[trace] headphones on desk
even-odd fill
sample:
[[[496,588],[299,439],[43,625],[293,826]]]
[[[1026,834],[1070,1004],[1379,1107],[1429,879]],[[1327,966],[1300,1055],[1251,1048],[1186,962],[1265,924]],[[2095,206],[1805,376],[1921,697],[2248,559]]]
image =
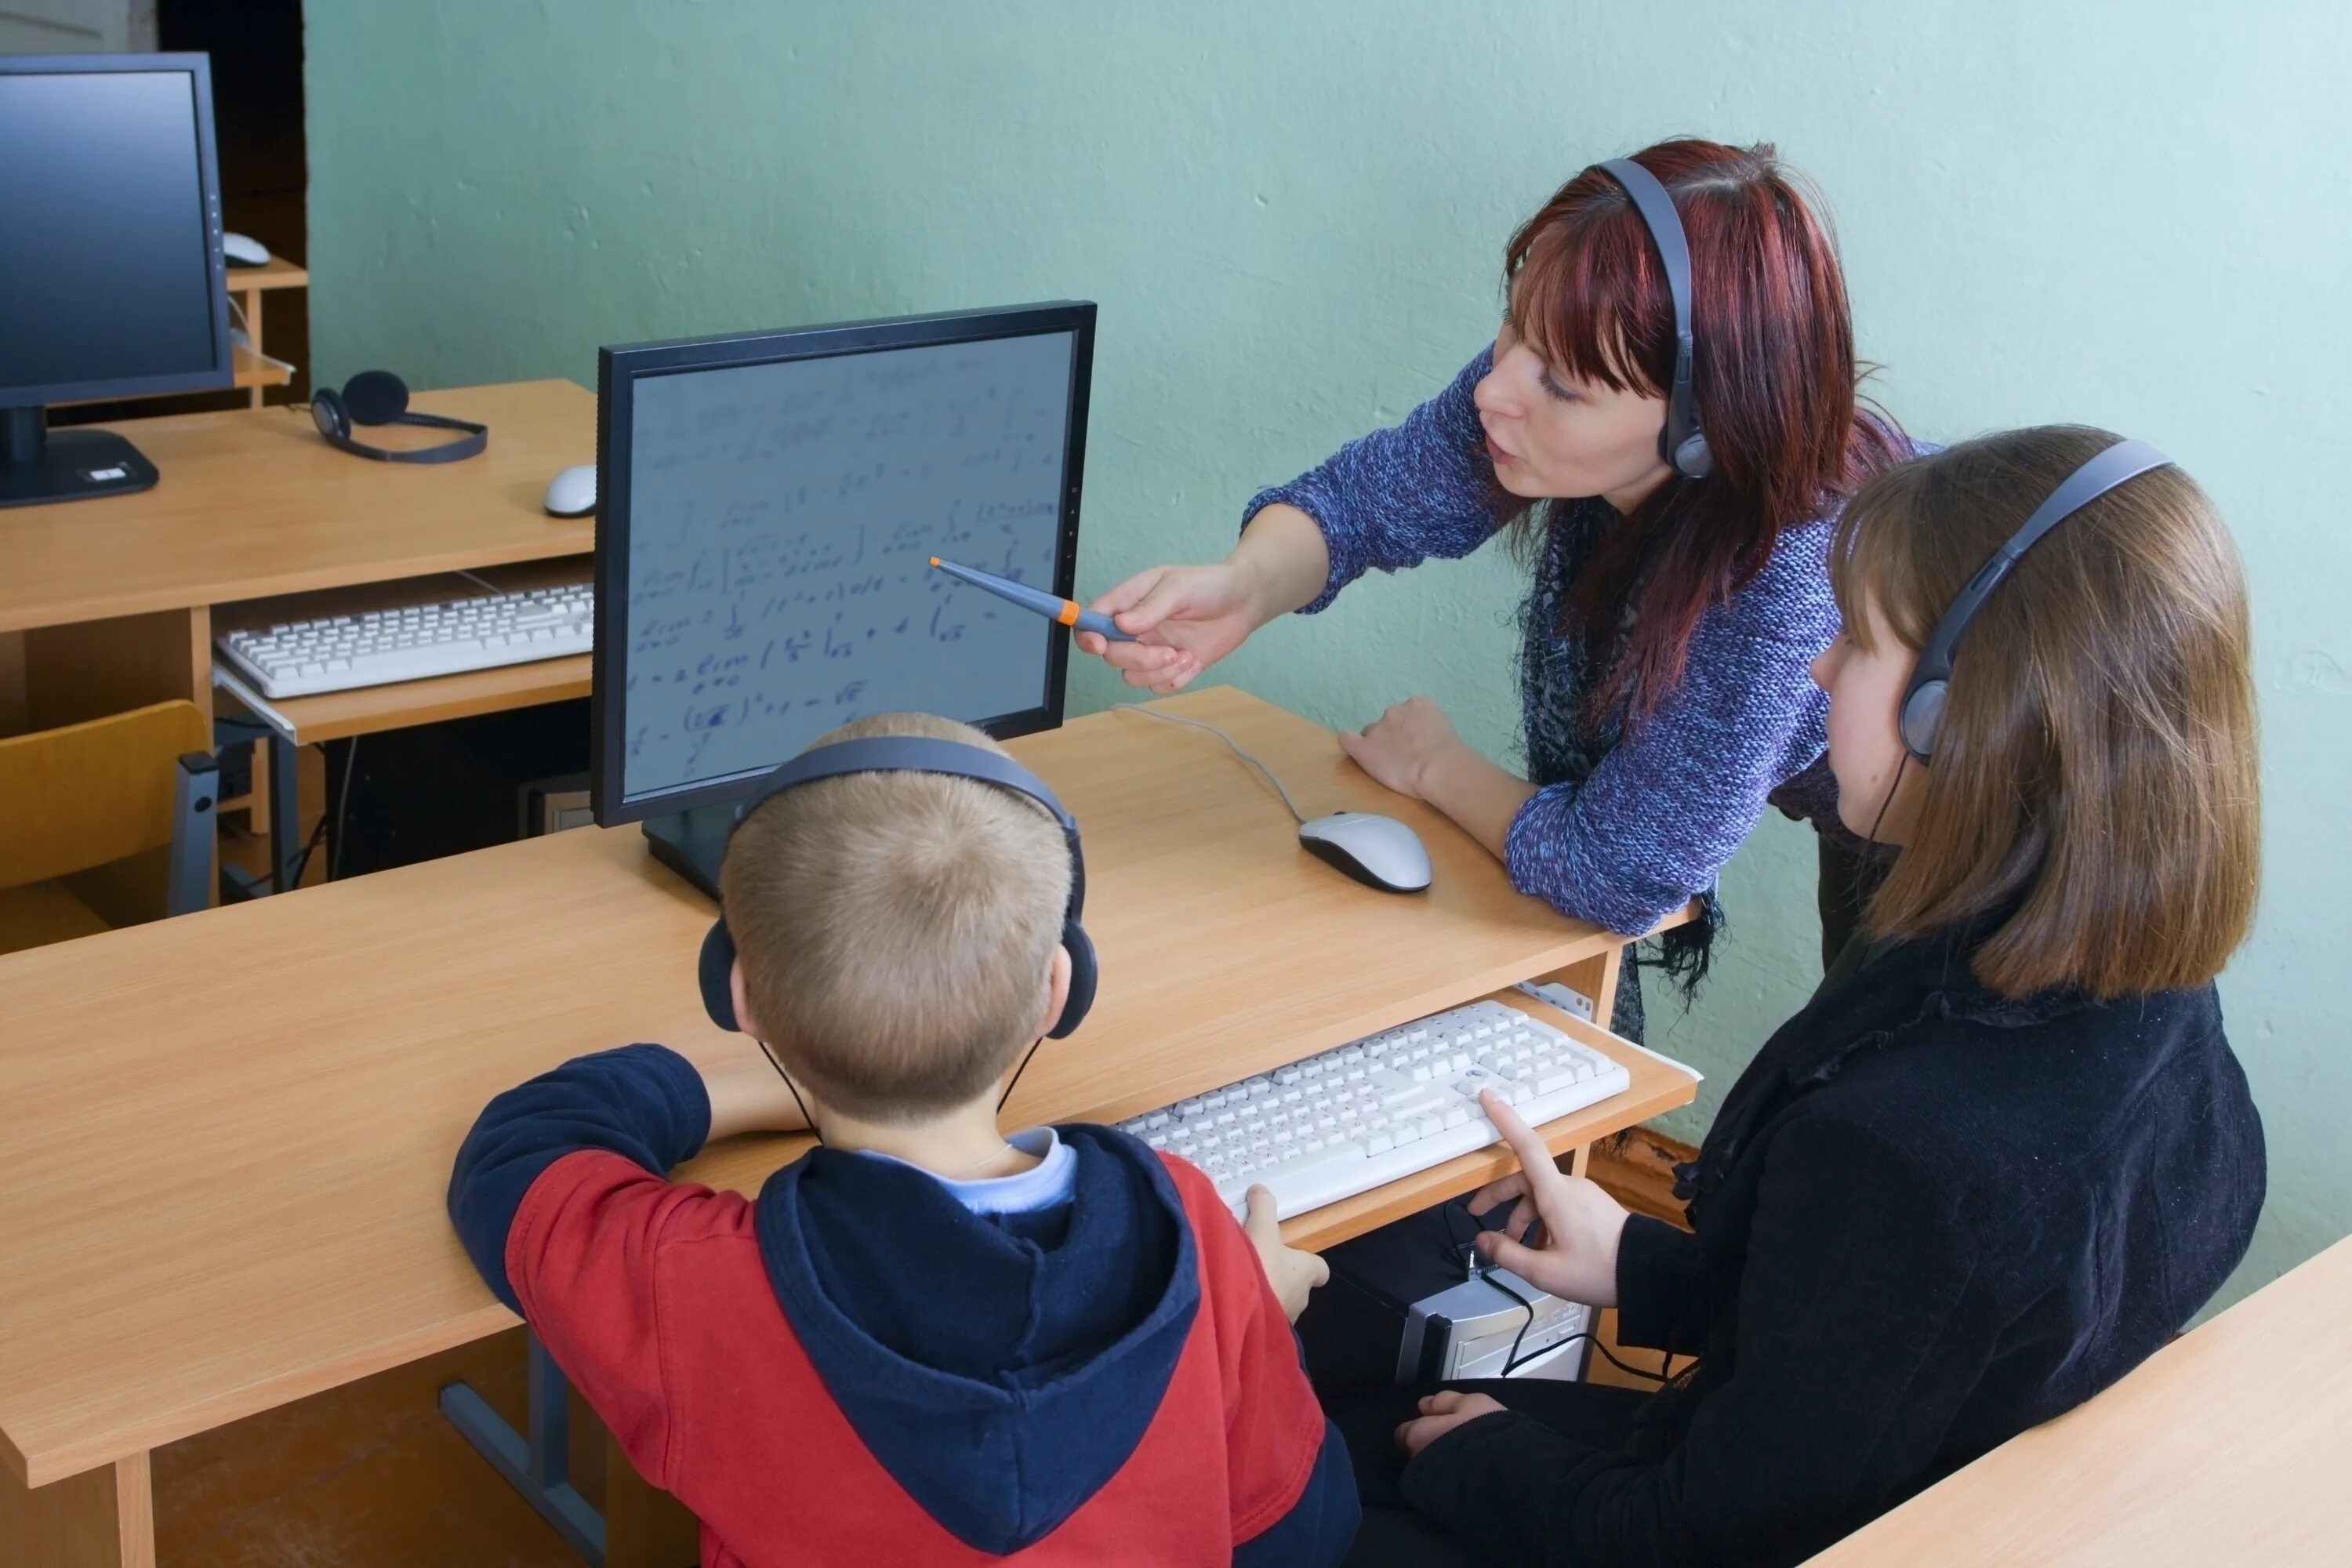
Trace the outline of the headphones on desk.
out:
[[[1602,174],[1623,190],[1644,224],[1662,261],[1672,304],[1676,346],[1666,417],[1659,440],[1660,456],[1680,478],[1695,480],[1706,478],[1714,470],[1712,453],[1699,424],[1693,383],[1694,344],[1692,268],[1685,234],[1667,188],[1645,168],[1631,159],[1614,159],[1592,165],[1589,171]]]
[[[380,461],[419,464],[453,462],[478,454],[486,448],[488,429],[484,425],[446,416],[409,412],[409,389],[397,375],[383,370],[369,370],[352,377],[341,390],[315,390],[309,405],[316,426],[327,442],[346,453]],[[437,447],[404,450],[381,447],[357,440],[352,434],[353,424],[371,426],[399,424],[464,431],[459,438]]]
[[[1935,626],[1920,654],[1902,697],[1897,727],[1909,757],[1928,763],[1945,703],[1957,643],[1990,594],[1998,587],[2026,550],[2085,505],[2145,472],[2171,465],[2172,460],[2147,442],[2126,439],[2091,458],[2063,480],[1968,583]]]
[[[1072,965],[1069,990],[1061,1016],[1048,1032],[1051,1038],[1066,1037],[1080,1026],[1095,997],[1098,977],[1095,949],[1081,922],[1086,879],[1079,833],[1075,820],[1042,780],[1009,757],[969,744],[924,737],[896,736],[858,739],[815,747],[780,767],[736,807],[729,838],[757,808],[785,791],[823,779],[864,773],[906,772],[966,778],[1002,788],[1032,800],[1050,813],[1063,830],[1070,858],[1071,882],[1061,940]],[[732,1001],[731,976],[738,951],[722,911],[702,943],[698,960],[699,990],[709,1016],[721,1029],[741,1031]]]

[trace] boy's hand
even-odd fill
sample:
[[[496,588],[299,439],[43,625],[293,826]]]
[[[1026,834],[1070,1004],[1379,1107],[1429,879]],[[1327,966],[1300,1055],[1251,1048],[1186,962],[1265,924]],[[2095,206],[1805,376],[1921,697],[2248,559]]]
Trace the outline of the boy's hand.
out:
[[[1311,1290],[1328,1281],[1328,1267],[1318,1255],[1287,1247],[1281,1238],[1275,1198],[1269,1188],[1255,1184],[1246,1193],[1247,1216],[1244,1229],[1258,1252],[1265,1271],[1289,1321],[1295,1322],[1307,1303]]]

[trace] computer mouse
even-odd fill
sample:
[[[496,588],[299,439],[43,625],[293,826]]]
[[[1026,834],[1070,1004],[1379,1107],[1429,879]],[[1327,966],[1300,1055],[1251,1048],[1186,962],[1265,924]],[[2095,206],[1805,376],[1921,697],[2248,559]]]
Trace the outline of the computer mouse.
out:
[[[543,503],[547,513],[561,518],[574,518],[591,515],[596,507],[596,468],[593,463],[567,468],[557,474],[548,486]]]
[[[256,267],[265,265],[269,259],[269,254],[264,246],[246,235],[224,231],[222,241],[224,259],[228,265]]]
[[[1412,829],[1393,818],[1370,814],[1343,811],[1303,823],[1297,831],[1302,847],[1353,879],[1383,890],[1402,893],[1426,890],[1432,880],[1432,867],[1424,847]]]

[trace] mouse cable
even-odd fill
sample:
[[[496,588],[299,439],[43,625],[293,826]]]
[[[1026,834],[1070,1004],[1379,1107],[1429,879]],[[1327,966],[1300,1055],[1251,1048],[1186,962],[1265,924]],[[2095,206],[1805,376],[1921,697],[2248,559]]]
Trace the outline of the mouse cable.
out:
[[[1179,724],[1208,731],[1222,740],[1239,757],[1257,769],[1276,791],[1296,821],[1303,825],[1307,820],[1300,812],[1279,779],[1263,761],[1239,746],[1229,734],[1216,726],[1139,704],[1125,704],[1119,710],[1163,721]]]

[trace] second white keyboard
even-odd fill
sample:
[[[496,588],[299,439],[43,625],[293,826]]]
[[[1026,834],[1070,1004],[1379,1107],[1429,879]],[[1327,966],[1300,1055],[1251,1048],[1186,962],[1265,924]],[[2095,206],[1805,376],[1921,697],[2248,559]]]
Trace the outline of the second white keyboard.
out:
[[[1496,1142],[1500,1136],[1476,1100],[1480,1090],[1492,1088],[1528,1124],[1539,1125],[1627,1089],[1627,1070],[1606,1055],[1512,1007],[1483,1001],[1419,1020],[1120,1123],[1120,1129],[1199,1164],[1239,1216],[1250,1184],[1267,1184],[1286,1218],[1411,1174]]]
[[[264,698],[281,699],[459,673],[584,653],[593,647],[593,589],[585,584],[480,596],[449,603],[301,621],[223,635],[215,646],[238,673],[254,682]]]

